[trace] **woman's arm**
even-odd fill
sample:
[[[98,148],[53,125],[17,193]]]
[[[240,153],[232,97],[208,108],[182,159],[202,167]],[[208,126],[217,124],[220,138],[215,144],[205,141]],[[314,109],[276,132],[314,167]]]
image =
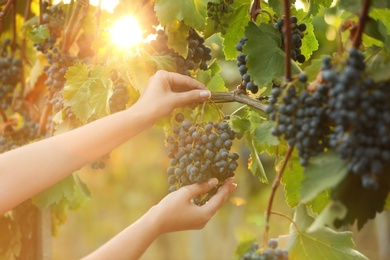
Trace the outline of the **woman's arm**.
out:
[[[131,260],[135,259],[139,259],[144,252],[157,237],[162,234],[175,231],[195,229],[202,229],[222,205],[230,193],[234,190],[236,186],[233,182],[233,178],[229,178],[225,182],[214,196],[204,205],[199,207],[191,202],[192,198],[199,194],[205,193],[217,184],[217,179],[211,179],[207,182],[195,184],[183,187],[165,197],[160,203],[153,207],[144,215],[134,223],[113,238],[101,247],[86,257],[84,260],[101,259],[114,259],[118,260],[125,259]]]
[[[188,77],[174,73],[158,71],[150,80],[147,88],[138,101],[128,109],[100,119],[71,131],[10,151],[0,155],[0,215],[32,196],[57,182],[78,169],[110,152],[115,148],[144,130],[152,126],[156,120],[169,114],[176,107],[196,102],[200,102],[209,98],[210,94],[199,82]]]

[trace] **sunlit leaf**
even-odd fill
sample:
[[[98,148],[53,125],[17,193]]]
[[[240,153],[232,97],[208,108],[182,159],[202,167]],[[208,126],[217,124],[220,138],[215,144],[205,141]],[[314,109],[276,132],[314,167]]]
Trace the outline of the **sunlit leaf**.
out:
[[[326,227],[319,228],[312,232],[308,232],[307,229],[313,222],[313,218],[308,215],[307,214],[305,206],[301,205],[297,209],[294,221],[298,228],[294,225],[291,226],[291,238],[289,248],[289,258],[294,259],[305,260],[314,259],[318,260],[339,259],[349,259],[354,260],[369,259],[354,249],[355,245],[352,239],[352,232],[338,232]]]
[[[311,159],[309,165],[305,167],[304,174],[305,178],[302,183],[301,194],[301,201],[305,203],[310,201],[316,197],[320,193],[329,188],[334,187],[340,183],[340,181],[344,179],[348,172],[347,165],[347,161],[341,160],[339,154],[334,151],[329,151],[320,154]]]

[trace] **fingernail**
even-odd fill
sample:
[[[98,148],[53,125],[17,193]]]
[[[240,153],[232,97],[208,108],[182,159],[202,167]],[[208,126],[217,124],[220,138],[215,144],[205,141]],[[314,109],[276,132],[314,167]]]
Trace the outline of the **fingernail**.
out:
[[[207,90],[204,90],[200,91],[200,96],[202,100],[205,100],[211,97],[211,92]]]
[[[210,187],[213,187],[217,185],[218,181],[218,179],[217,178],[213,178],[209,180],[208,183]]]

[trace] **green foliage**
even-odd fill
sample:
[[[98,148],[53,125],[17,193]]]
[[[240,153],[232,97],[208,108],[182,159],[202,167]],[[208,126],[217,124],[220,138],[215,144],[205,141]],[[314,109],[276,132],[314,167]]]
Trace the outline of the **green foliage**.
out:
[[[63,92],[64,102],[65,105],[71,107],[72,112],[84,123],[88,122],[90,119],[103,117],[109,113],[108,101],[112,94],[112,81],[109,76],[109,72],[107,67],[99,66],[95,66],[89,71],[86,65],[82,64],[77,64],[77,65],[70,67],[67,72],[65,77],[67,82]]]
[[[294,219],[295,225],[292,226],[291,237],[289,248],[289,256],[293,259],[329,259],[329,255],[336,259],[368,259],[364,255],[353,249],[355,245],[352,239],[352,232],[337,232],[327,227],[323,227],[311,232],[306,231],[308,227],[312,224],[313,218],[307,214],[305,207],[301,205],[297,209],[296,214]]]
[[[305,203],[309,202],[313,199],[319,194],[329,188],[336,186],[344,179],[348,172],[347,167],[346,161],[341,160],[336,152],[332,151],[328,151],[321,154],[315,157],[309,165],[305,168],[304,173],[305,178],[302,183],[301,194],[301,202]]]

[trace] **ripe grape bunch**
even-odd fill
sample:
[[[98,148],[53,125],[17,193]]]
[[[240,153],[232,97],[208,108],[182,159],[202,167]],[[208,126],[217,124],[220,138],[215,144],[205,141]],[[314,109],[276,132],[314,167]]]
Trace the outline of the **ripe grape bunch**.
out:
[[[300,49],[302,45],[302,40],[304,37],[304,33],[307,28],[307,24],[303,23],[298,24],[298,20],[296,16],[291,16],[289,22],[289,26],[291,27],[292,33],[291,38],[293,47],[291,51],[291,57],[294,61],[298,61],[299,63],[303,63],[306,61],[306,57],[302,54]],[[284,51],[285,48],[284,43],[285,42],[283,36],[283,27],[286,23],[285,19],[280,17],[274,25],[275,28],[279,30],[282,34],[282,42],[281,47]]]
[[[127,86],[124,81],[120,76],[117,70],[113,70],[111,74],[111,79],[113,80],[114,84],[113,89],[113,93],[109,100],[110,112],[110,113],[114,113],[126,109],[127,104],[130,98],[128,93],[127,90]]]
[[[227,22],[225,22],[226,18],[233,12],[234,12],[234,8],[231,5],[233,4],[234,0],[223,0],[218,3],[208,2],[207,5],[207,14],[210,19],[214,21],[214,29],[215,31],[219,30],[222,34],[226,34],[226,30],[229,26]]]
[[[156,39],[150,43],[151,52],[156,53],[160,55],[169,55],[176,61],[177,72],[184,75],[191,76],[191,70],[195,70],[198,68],[202,70],[207,70],[208,66],[207,61],[210,61],[212,57],[211,54],[211,48],[205,45],[205,39],[201,36],[191,27],[189,30],[189,35],[186,40],[188,48],[188,53],[185,58],[172,50],[168,46],[168,38],[164,30],[158,30]]]
[[[58,38],[60,38],[65,26],[66,14],[62,8],[61,9],[61,4],[51,6],[49,2],[46,1],[42,2],[43,10],[43,25],[47,26],[50,32],[50,37],[43,42],[38,44],[34,44],[36,49],[41,52],[44,53],[53,48]]]
[[[167,136],[166,143],[168,150],[168,157],[171,158],[170,166],[167,170],[168,176],[168,183],[171,185],[169,189],[170,193],[186,185],[195,183],[205,181],[211,178],[216,178],[220,181],[216,187],[203,196],[200,196],[194,199],[194,203],[198,205],[203,205],[212,197],[227,178],[234,176],[234,172],[238,165],[237,161],[240,156],[236,153],[229,153],[236,136],[234,132],[226,121],[218,122],[209,122],[205,125],[201,124],[194,124],[190,121],[185,119],[183,113],[177,113],[175,116],[176,125],[172,129],[172,135]]]
[[[362,187],[367,188],[379,188],[382,182],[379,180],[384,177],[385,166],[390,161],[390,82],[376,82],[365,73],[364,55],[356,49],[353,48],[349,50],[349,54],[342,72],[332,67],[329,58],[323,58],[323,66],[322,77],[327,83],[330,89],[329,94],[330,97],[328,102],[330,119],[334,122],[334,131],[330,137],[330,145],[340,154],[342,158],[349,160],[349,169],[352,173],[360,175]]]
[[[0,68],[0,104],[3,109],[7,109],[7,108],[12,102],[13,97],[13,93],[20,79],[21,67],[21,63],[20,59],[16,58],[10,51],[10,46],[11,40],[7,37],[3,42],[1,47]]]
[[[328,86],[324,84],[319,85],[314,91],[305,90],[298,94],[294,85],[290,84],[284,84],[280,86],[274,86],[271,92],[271,97],[266,111],[270,116],[271,119],[277,122],[276,127],[272,129],[272,134],[276,136],[283,135],[288,144],[297,148],[300,159],[300,163],[303,167],[308,165],[310,158],[324,151],[329,145],[330,123],[327,113],[328,91]],[[300,80],[305,82],[305,76],[300,75]]]
[[[258,87],[251,78],[251,77],[247,72],[248,69],[246,65],[248,61],[249,60],[247,55],[243,53],[243,47],[248,39],[249,38],[245,37],[241,39],[240,39],[239,43],[235,46],[236,50],[240,52],[237,56],[237,66],[242,77],[242,79],[241,86],[242,86],[249,91],[255,95],[258,91]]]
[[[275,239],[270,239],[268,243],[268,248],[263,249],[265,250],[260,250],[259,247],[258,243],[253,243],[251,246],[250,250],[246,253],[244,255],[240,260],[287,260],[289,259],[287,250],[285,250],[277,248],[278,246],[278,241]]]

